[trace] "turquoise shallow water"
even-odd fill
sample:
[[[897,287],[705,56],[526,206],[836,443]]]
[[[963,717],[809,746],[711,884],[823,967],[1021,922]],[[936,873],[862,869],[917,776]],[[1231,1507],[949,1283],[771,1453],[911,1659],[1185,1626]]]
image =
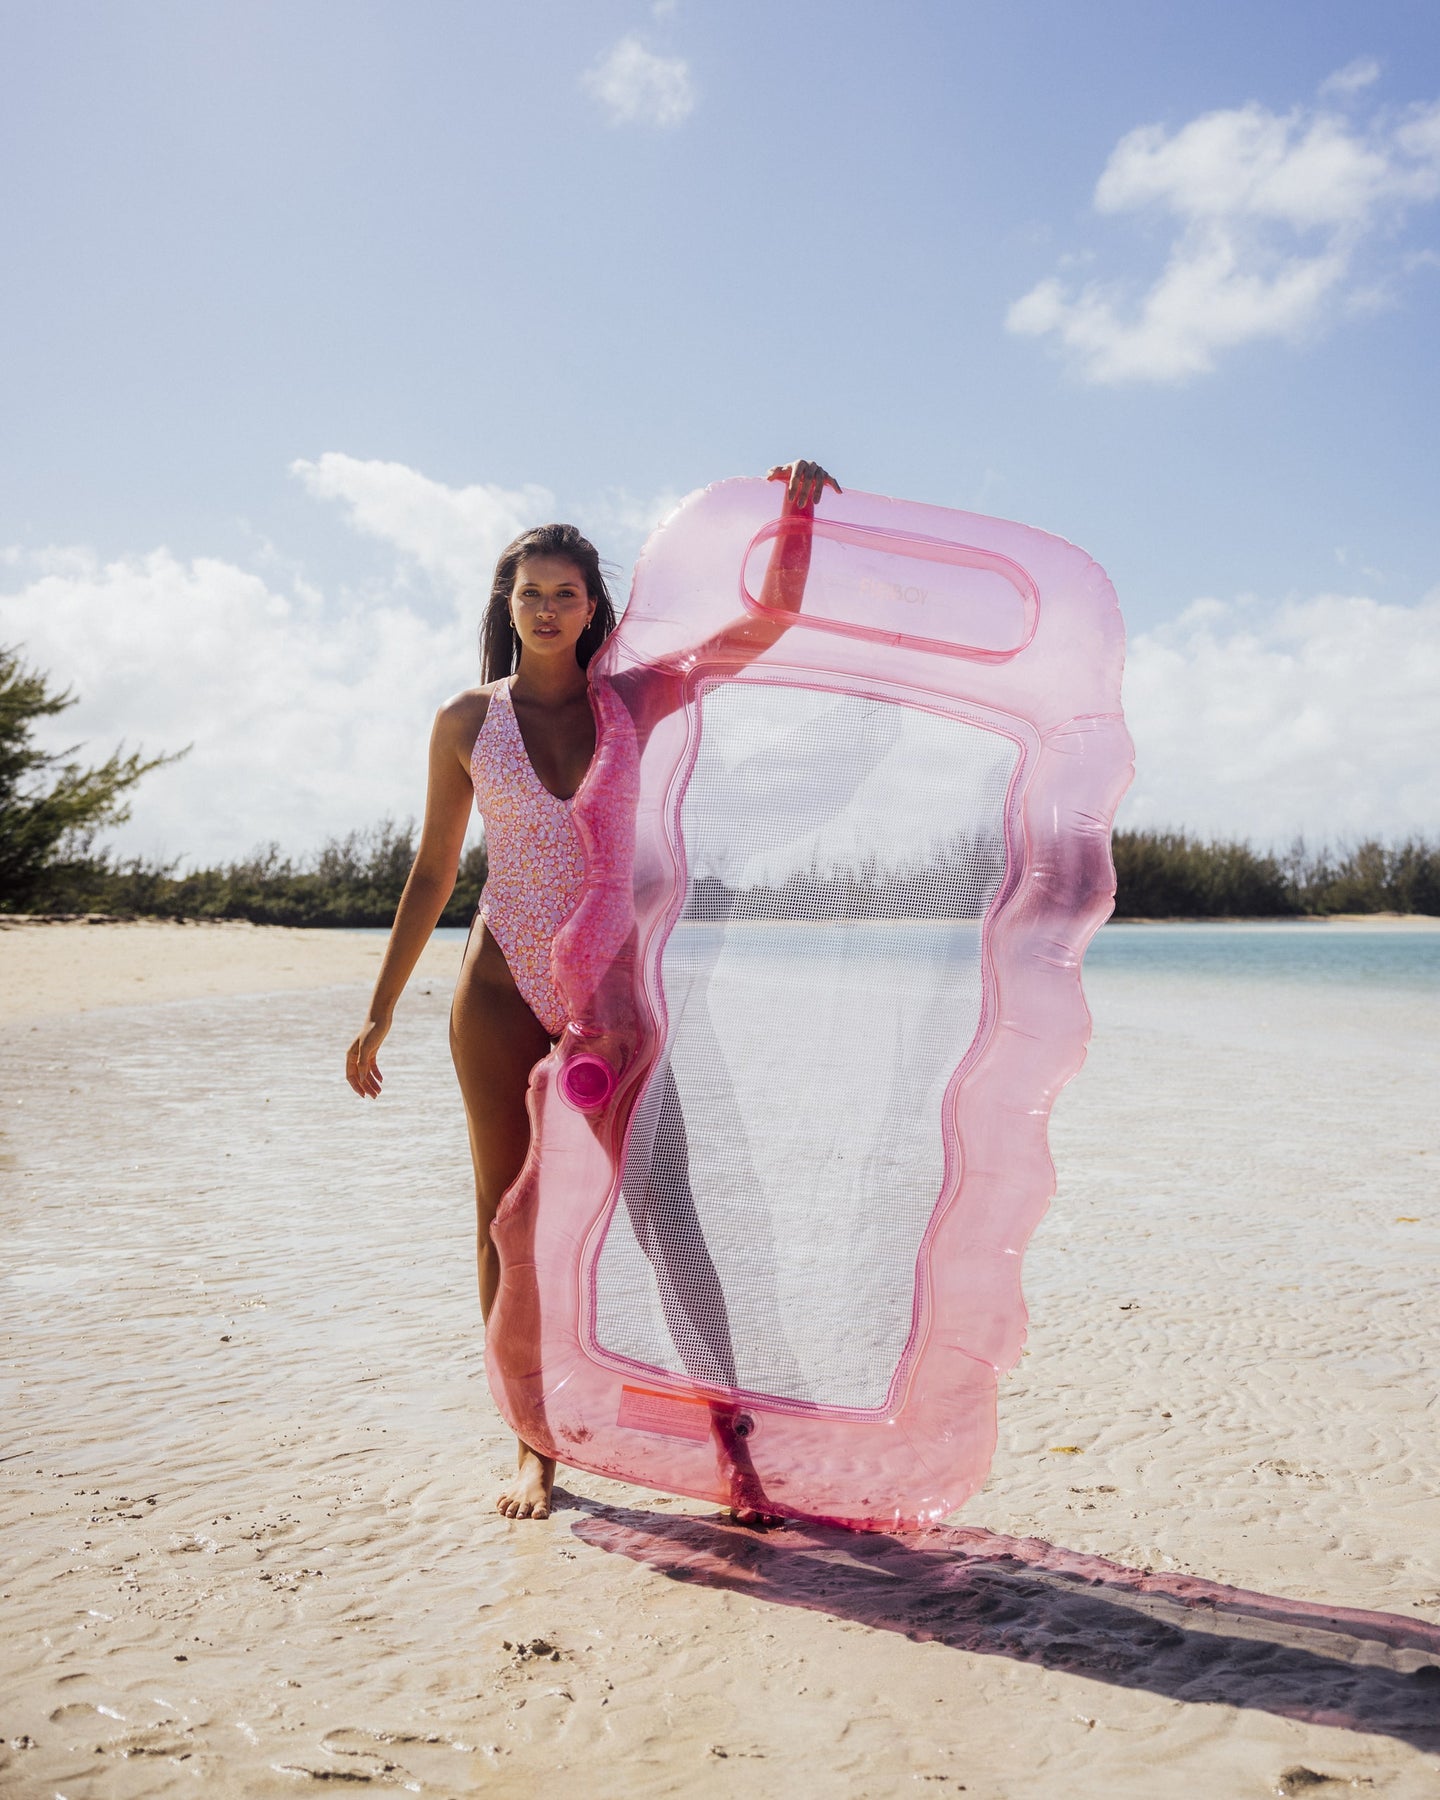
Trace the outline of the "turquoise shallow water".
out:
[[[1172,975],[1300,984],[1313,987],[1354,986],[1440,993],[1440,923],[1434,929],[1312,923],[1221,925],[1189,924],[1113,924],[1102,929],[1086,954],[1087,972]]]
[[[1316,921],[1243,924],[1112,924],[1102,928],[1087,953],[1086,972],[1169,975],[1291,983],[1319,987],[1354,986],[1440,993],[1440,922],[1431,927],[1330,925]],[[435,935],[460,942],[467,935],[463,929],[444,929]],[[795,947],[797,934],[789,926],[777,940]]]

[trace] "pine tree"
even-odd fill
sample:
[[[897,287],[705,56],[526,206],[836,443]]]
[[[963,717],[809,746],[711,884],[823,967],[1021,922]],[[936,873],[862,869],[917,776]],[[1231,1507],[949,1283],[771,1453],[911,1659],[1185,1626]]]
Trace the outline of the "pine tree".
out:
[[[44,752],[33,740],[33,725],[38,719],[59,715],[77,702],[70,689],[52,693],[47,674],[26,668],[17,649],[0,648],[0,910],[17,911],[33,893],[47,865],[63,856],[84,853],[97,830],[125,822],[129,815],[128,793],[146,774],[187,752],[146,758],[140,751],[125,754],[123,744],[102,764],[88,769],[74,758],[78,745],[57,753]]]

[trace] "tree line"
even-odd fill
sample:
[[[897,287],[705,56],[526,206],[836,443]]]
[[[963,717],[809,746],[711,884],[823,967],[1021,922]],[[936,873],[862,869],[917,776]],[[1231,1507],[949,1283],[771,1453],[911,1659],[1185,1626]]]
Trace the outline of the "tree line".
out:
[[[1181,831],[1119,831],[1112,835],[1112,852],[1117,876],[1116,919],[1279,919],[1354,913],[1440,913],[1440,847],[1417,838],[1391,845],[1373,839],[1339,850],[1296,843],[1283,855],[1257,851],[1245,842],[1200,839]],[[1001,846],[956,838],[922,862],[885,870],[870,862],[851,868],[796,870],[777,884],[731,889],[711,874],[693,882],[685,910],[687,919],[716,922],[732,918],[813,920],[832,919],[973,919],[981,916],[1003,867]]]
[[[0,912],[242,920],[287,925],[388,927],[417,849],[414,823],[388,821],[329,840],[310,856],[290,857],[273,844],[236,861],[183,873],[177,863],[120,858],[95,844],[98,833],[127,819],[131,792],[145,775],[176,757],[117,752],[89,769],[71,751],[43,753],[34,742],[33,723],[74,705],[73,694],[51,692],[46,676],[26,668],[17,651],[0,649]],[[1311,849],[1300,840],[1284,854],[1257,850],[1246,842],[1202,838],[1184,831],[1119,831],[1113,836],[1118,918],[1157,919],[1286,918],[1386,911],[1440,915],[1440,846],[1418,836],[1396,844],[1371,839],[1348,847]],[[686,909],[690,918],[974,918],[999,871],[1000,845],[955,839],[921,862],[885,871],[872,862],[846,869],[796,871],[774,887],[729,888],[712,875],[695,882]],[[466,925],[486,876],[484,843],[468,851],[441,924]]]
[[[1245,842],[1205,839],[1180,831],[1116,831],[1111,842],[1117,877],[1116,918],[1154,919],[1276,918],[1386,912],[1440,915],[1440,845],[1416,836],[1395,844],[1370,838],[1345,848],[1309,847],[1301,838],[1282,854],[1258,851]]]

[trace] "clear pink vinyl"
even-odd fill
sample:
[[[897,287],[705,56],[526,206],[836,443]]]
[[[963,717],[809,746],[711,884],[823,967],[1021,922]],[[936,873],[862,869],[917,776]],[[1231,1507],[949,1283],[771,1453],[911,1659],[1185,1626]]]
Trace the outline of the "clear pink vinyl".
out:
[[[570,1023],[531,1081],[532,1152],[494,1221],[502,1280],[487,1332],[488,1373],[500,1408],[521,1438],[573,1466],[728,1506],[891,1529],[924,1526],[956,1510],[983,1483],[995,1445],[997,1380],[1023,1346],[1021,1255],[1055,1188],[1046,1132],[1053,1096],[1081,1065],[1090,1027],[1079,975],[1084,948],[1114,903],[1109,830],[1133,763],[1120,705],[1124,628],[1104,571],[1070,543],[1015,523],[864,494],[826,495],[816,513],[783,514],[777,485],[740,479],[692,496],[645,547],[622,623],[590,670],[598,750],[571,812],[586,855],[586,892],[555,940],[552,971]]]

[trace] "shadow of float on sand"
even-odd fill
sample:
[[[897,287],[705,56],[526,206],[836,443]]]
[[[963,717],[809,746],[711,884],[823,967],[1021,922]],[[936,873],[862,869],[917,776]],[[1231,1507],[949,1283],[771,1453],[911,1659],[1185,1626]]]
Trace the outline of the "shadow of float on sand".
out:
[[[721,1588],[984,1655],[996,1655],[1174,1699],[1262,1710],[1288,1719],[1389,1736],[1423,1751],[1440,1751],[1440,1627],[1402,1617],[1287,1600],[1191,1577],[1142,1571],[1031,1539],[1013,1539],[978,1529],[940,1527],[906,1538],[802,1524],[763,1536],[719,1520],[602,1505],[567,1494],[564,1502],[586,1515],[570,1527],[581,1540],[679,1581]]]

